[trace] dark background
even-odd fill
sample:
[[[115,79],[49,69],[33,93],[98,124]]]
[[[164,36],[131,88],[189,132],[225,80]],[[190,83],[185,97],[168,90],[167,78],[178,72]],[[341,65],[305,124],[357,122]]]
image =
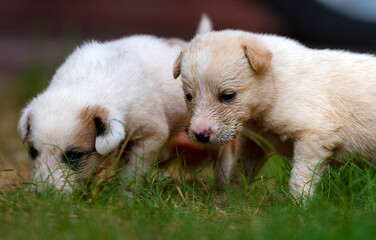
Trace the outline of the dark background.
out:
[[[203,12],[207,13],[214,23],[214,28],[218,30],[228,28],[233,28],[256,32],[280,34],[295,38],[310,46],[348,49],[373,53],[376,45],[376,26],[374,22],[355,19],[324,7],[315,0],[190,0],[87,0],[77,1],[69,0],[3,0],[0,4],[0,93],[5,90],[24,69],[33,66],[40,66],[51,69],[56,69],[76,46],[89,39],[108,40],[121,37],[127,35],[144,33],[167,37],[180,37],[188,40],[193,37],[200,17]]]

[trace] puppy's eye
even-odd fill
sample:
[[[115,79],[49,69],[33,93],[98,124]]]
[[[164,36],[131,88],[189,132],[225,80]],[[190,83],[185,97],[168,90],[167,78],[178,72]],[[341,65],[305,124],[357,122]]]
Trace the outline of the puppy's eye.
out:
[[[63,157],[63,162],[67,163],[70,168],[74,170],[76,170],[78,168],[79,164],[79,162],[85,154],[81,152],[75,151],[68,151]]]
[[[191,94],[190,93],[186,93],[186,95],[185,95],[188,101],[191,102],[193,98]]]
[[[223,92],[220,96],[219,98],[220,102],[230,102],[235,98],[236,94],[236,92]]]
[[[32,160],[36,160],[35,159],[38,155],[38,151],[32,146],[29,145],[29,155],[31,156]]]

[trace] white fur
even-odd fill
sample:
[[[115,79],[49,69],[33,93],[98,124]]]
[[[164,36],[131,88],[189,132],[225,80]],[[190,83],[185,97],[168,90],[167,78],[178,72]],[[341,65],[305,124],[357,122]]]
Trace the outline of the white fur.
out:
[[[40,183],[39,188],[43,188],[46,183],[69,192],[74,187],[78,187],[80,182],[88,180],[93,167],[97,165],[108,165],[113,160],[100,156],[113,151],[117,152],[129,131],[134,130],[133,138],[124,160],[127,164],[128,173],[135,172],[142,173],[150,166],[161,146],[172,136],[182,131],[187,122],[187,113],[180,81],[174,81],[171,76],[173,61],[187,43],[177,39],[159,39],[153,36],[139,35],[106,42],[91,41],[76,49],[55,73],[47,89],[31,101],[23,111],[18,127],[22,139],[38,151],[33,172],[34,180]],[[81,160],[85,165],[79,177],[74,170],[69,169],[66,163],[64,153],[69,151],[88,152],[97,152]],[[106,131],[97,137],[95,132],[85,132],[94,129],[94,120],[98,116],[106,126]],[[198,33],[211,30],[210,20],[204,15]],[[83,111],[85,114],[93,114],[81,116]],[[91,109],[85,113],[85,109]],[[91,142],[95,142],[91,148]]]
[[[173,61],[182,48],[178,46],[170,46],[162,40],[149,36],[133,36],[110,42],[100,43],[95,41],[87,43],[77,49],[56,72],[48,88],[41,94],[30,102],[24,111],[19,124],[19,130],[23,139],[36,148],[39,153],[34,174],[38,179],[49,180],[51,184],[60,187],[55,181],[63,181],[64,176],[60,174],[68,169],[61,160],[63,156],[59,148],[63,151],[76,148],[80,143],[74,142],[74,137],[81,124],[78,116],[81,110],[89,106],[99,106],[108,110],[109,116],[109,130],[105,135],[97,137],[94,150],[101,154],[105,154],[115,148],[124,140],[126,133],[123,124],[129,129],[135,129],[135,138],[140,141],[132,150],[139,156],[129,161],[135,165],[145,150],[142,146],[142,138],[152,154],[157,151],[161,144],[167,140],[170,135],[180,131],[184,126],[186,115],[186,109],[182,95],[181,85],[180,81],[173,81],[171,75]],[[26,141],[26,120],[30,115],[30,131]],[[65,188],[72,182],[73,178],[69,178]],[[147,161],[154,159],[150,154]]]

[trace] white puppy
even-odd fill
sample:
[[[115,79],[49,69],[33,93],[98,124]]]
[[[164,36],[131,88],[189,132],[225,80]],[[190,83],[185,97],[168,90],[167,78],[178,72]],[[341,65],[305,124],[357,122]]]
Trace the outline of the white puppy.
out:
[[[191,137],[208,144],[227,144],[237,135],[236,159],[241,161],[248,175],[254,176],[262,165],[266,158],[263,144],[255,144],[250,138],[238,133],[242,128],[246,132],[256,132],[275,145],[276,150],[293,157],[293,165],[290,182],[291,192],[296,195],[311,195],[327,165],[325,160],[332,156],[347,160],[346,153],[348,151],[363,155],[369,160],[373,159],[376,147],[376,57],[368,54],[359,54],[335,50],[317,50],[308,48],[295,41],[283,37],[256,34],[240,31],[228,30],[204,34],[193,39],[189,48],[181,53],[174,65],[174,77],[181,75],[187,104],[191,116],[189,133]]]
[[[47,89],[31,101],[23,111],[19,124],[19,131],[23,141],[29,145],[31,156],[34,161],[34,181],[43,182],[61,189],[69,191],[93,179],[101,167],[111,165],[111,157],[105,155],[113,150],[113,155],[117,154],[122,143],[131,129],[135,130],[133,141],[128,145],[127,154],[124,159],[129,170],[142,173],[151,165],[162,145],[173,135],[184,129],[187,121],[187,111],[180,82],[171,80],[172,65],[178,54],[187,43],[177,39],[161,39],[151,36],[140,35],[102,43],[94,41],[85,44],[74,51],[57,71]],[[199,33],[211,31],[211,24],[209,18],[203,17],[200,24]]]

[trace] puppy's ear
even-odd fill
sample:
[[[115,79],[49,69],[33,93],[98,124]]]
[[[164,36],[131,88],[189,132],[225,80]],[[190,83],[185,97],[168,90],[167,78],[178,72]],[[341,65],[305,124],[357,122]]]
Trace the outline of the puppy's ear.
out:
[[[18,131],[21,137],[23,143],[27,140],[28,136],[30,133],[31,115],[31,107],[29,106],[24,109],[23,109],[21,117],[18,124]]]
[[[99,107],[96,108],[93,120],[95,125],[96,131],[95,147],[96,151],[102,155],[111,151],[119,145],[125,138],[125,130],[122,122],[122,115],[114,109],[107,109]]]
[[[256,40],[252,39],[247,39],[243,41],[242,46],[244,52],[250,64],[255,71],[260,73],[267,69],[272,58],[272,53],[260,43]]]
[[[182,61],[184,54],[186,51],[187,50],[182,50],[184,51],[181,51],[178,57],[175,61],[173,67],[173,75],[176,80],[180,75],[181,71],[181,67]]]

